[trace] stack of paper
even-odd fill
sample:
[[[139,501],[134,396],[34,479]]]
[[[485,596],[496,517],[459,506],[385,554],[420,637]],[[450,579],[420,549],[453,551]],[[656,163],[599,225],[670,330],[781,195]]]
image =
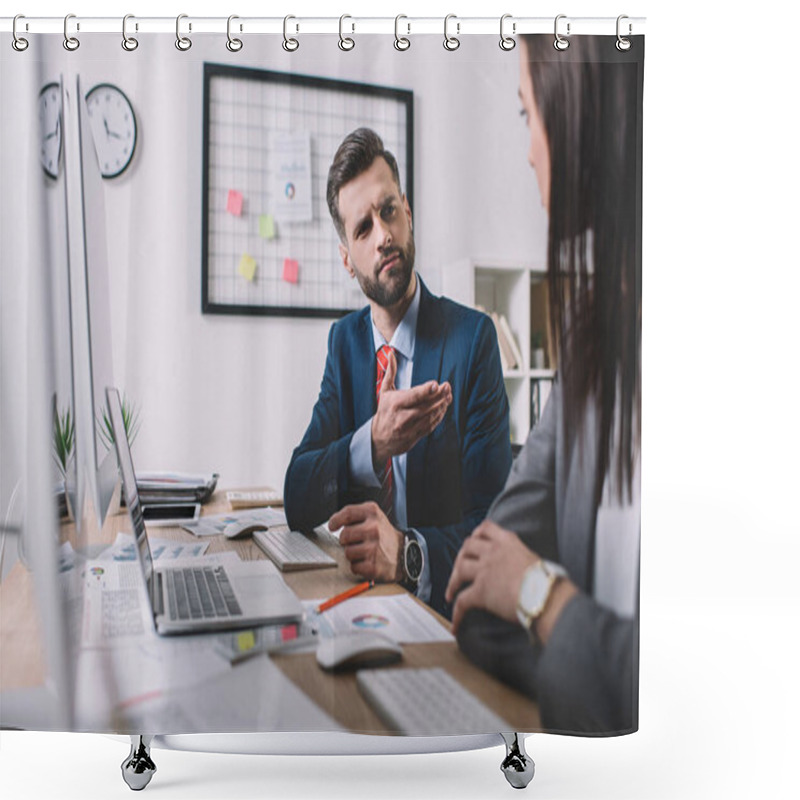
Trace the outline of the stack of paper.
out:
[[[167,472],[139,472],[137,476],[137,484],[142,504],[147,505],[204,502],[210,498],[216,487],[218,474],[202,475]]]

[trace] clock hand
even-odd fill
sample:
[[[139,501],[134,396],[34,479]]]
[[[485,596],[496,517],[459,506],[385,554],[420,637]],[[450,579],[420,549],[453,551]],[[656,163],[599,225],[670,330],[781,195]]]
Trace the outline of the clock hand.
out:
[[[46,141],[58,135],[60,124],[60,119],[61,118],[57,119],[55,130],[45,136],[45,141]]]
[[[123,137],[121,135],[113,131],[107,130],[107,132],[108,136],[120,139]]]
[[[104,126],[107,136],[107,138],[110,134],[108,124],[106,119],[104,116],[103,121]]]

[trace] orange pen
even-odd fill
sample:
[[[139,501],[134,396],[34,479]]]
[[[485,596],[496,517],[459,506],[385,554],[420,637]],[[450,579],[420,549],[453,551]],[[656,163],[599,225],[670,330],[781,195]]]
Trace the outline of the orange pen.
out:
[[[321,613],[344,601],[360,594],[368,590],[374,586],[374,581],[367,581],[362,583],[358,584],[343,592],[334,596],[320,604],[317,609],[317,613]]]

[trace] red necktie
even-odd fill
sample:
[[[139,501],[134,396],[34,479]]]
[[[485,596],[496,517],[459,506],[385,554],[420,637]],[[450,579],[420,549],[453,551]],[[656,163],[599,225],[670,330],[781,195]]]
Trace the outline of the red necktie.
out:
[[[388,458],[378,476],[381,483],[378,502],[381,508],[389,519],[393,520],[393,480],[392,459]],[[390,353],[394,352],[392,347],[385,345],[377,351],[376,400],[380,398],[381,387],[389,362]]]

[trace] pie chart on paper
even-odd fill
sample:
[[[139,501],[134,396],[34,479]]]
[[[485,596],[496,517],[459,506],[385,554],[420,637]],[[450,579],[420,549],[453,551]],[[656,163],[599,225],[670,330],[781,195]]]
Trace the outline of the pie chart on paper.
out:
[[[389,619],[381,615],[366,613],[367,614],[362,614],[352,619],[352,624],[355,628],[362,629],[376,629],[383,628],[389,625]]]

